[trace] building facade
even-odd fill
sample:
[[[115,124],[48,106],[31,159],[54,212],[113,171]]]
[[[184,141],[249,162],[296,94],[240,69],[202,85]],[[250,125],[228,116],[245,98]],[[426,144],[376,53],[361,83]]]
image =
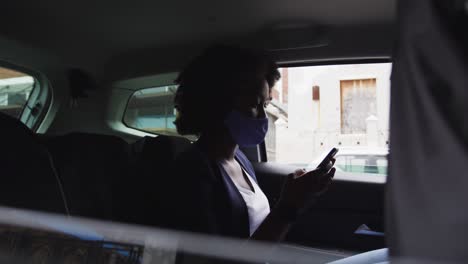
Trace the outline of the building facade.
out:
[[[389,133],[390,79],[391,63],[379,63],[377,64],[363,64],[299,67],[282,69],[283,75],[287,77],[287,81],[281,80],[275,88],[280,96],[276,99],[287,111],[287,117],[275,120],[275,161],[289,163],[309,163],[333,146],[342,147],[350,147],[387,148]]]

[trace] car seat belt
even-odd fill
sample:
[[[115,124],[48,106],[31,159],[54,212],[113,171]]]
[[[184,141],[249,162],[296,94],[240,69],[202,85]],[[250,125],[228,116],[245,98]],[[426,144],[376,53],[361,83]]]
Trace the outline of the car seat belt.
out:
[[[67,201],[64,190],[62,182],[57,170],[52,156],[48,149],[44,148],[50,163],[52,169],[52,173],[53,173],[58,185],[60,193],[61,196],[64,204],[65,210],[67,216],[70,216],[70,213]]]

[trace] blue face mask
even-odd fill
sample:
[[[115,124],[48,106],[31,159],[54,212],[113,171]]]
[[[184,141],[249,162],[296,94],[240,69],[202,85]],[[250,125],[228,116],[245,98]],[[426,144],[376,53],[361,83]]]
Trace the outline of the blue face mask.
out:
[[[234,140],[239,146],[244,147],[255,146],[259,144],[264,141],[266,134],[268,130],[268,118],[250,118],[235,110],[232,110],[227,116],[224,122]]]

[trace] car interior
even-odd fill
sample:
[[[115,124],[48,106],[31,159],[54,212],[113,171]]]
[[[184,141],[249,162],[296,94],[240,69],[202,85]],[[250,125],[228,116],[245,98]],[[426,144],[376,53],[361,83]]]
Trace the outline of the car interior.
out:
[[[207,46],[219,43],[266,50],[282,69],[335,65],[390,63],[394,40],[396,4],[393,0],[267,1],[136,1],[132,2],[94,1],[67,2],[54,0],[38,1],[17,0],[1,3],[0,30],[0,102],[4,91],[10,103],[0,104],[1,144],[0,172],[5,175],[0,194],[0,204],[7,207],[20,208],[100,220],[154,227],[160,227],[160,209],[166,201],[164,194],[154,192],[154,186],[163,186],[167,177],[171,177],[171,166],[178,154],[190,147],[195,138],[178,136],[173,129],[145,129],[147,119],[131,120],[131,110],[138,107],[160,107],[172,115],[171,102],[163,98],[163,93],[171,93],[178,72]],[[291,229],[284,243],[304,249],[312,248],[340,253],[345,256],[386,247],[384,215],[385,180],[372,181],[349,179],[338,174],[325,195]],[[286,176],[296,169],[308,166],[302,161],[281,162],[270,155],[266,142],[256,147],[243,149],[254,166],[259,183],[272,205],[278,200]],[[12,93],[23,94],[25,88],[13,90],[23,84],[7,84],[15,78],[30,85],[21,103],[13,103]],[[145,94],[144,89],[165,87],[159,99]],[[172,123],[172,119],[166,117],[165,122]],[[357,232],[363,228],[370,232]]]

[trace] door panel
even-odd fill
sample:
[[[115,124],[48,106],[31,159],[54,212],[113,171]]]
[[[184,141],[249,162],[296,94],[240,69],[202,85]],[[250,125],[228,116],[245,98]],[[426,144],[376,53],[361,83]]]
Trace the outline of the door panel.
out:
[[[357,235],[353,233],[362,225],[367,225],[372,231],[383,232],[384,225],[383,220],[384,184],[334,180],[329,189],[309,211],[298,220],[290,231],[286,242],[316,247],[360,251],[366,251],[385,247],[384,236]],[[276,203],[279,197],[282,186],[288,174],[298,168],[292,166],[265,162],[254,164],[259,183],[272,204]]]

